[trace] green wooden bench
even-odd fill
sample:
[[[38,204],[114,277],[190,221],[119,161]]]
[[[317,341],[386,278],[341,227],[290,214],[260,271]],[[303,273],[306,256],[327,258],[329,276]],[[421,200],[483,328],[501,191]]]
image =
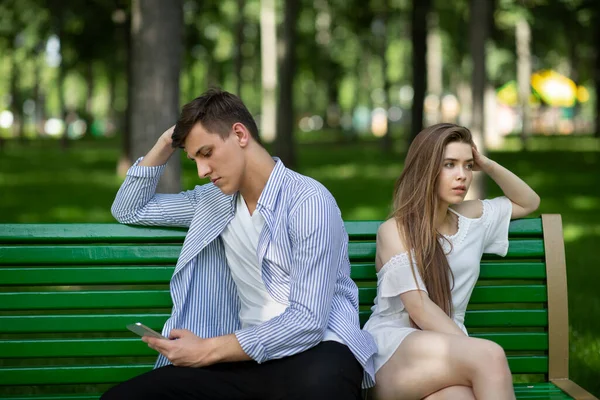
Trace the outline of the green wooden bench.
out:
[[[114,224],[0,224],[0,399],[93,399],[110,386],[151,369],[156,355],[139,338],[125,329],[125,324],[140,321],[159,331],[170,312],[171,302],[168,285],[186,230],[132,227]],[[485,257],[478,286],[474,290],[465,322],[473,336],[494,340],[505,349],[516,381],[537,383],[515,383],[517,398],[544,399],[595,398],[568,379],[568,324],[565,261],[560,215],[545,215],[539,218],[511,222],[509,255],[505,258]],[[366,322],[376,291],[376,279],[374,271],[375,235],[379,221],[346,222],[349,235],[353,278],[359,286],[361,322]]]

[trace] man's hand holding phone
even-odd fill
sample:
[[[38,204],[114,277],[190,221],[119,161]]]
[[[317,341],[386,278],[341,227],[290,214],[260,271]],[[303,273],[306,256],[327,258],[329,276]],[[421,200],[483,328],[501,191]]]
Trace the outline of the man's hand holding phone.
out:
[[[149,336],[143,336],[142,339],[151,348],[159,352],[167,358],[174,366],[197,367],[201,367],[211,365],[218,361],[215,356],[215,350],[210,339],[203,339],[186,329],[173,329],[170,333],[169,338],[171,341]]]

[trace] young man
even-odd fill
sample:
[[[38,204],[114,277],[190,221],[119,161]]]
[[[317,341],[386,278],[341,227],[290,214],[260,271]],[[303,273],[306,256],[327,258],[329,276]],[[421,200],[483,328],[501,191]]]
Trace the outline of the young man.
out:
[[[160,353],[155,370],[111,388],[102,399],[360,399],[361,380],[367,387],[373,384],[373,354],[377,351],[372,337],[359,328],[356,286],[350,277],[346,234],[340,212],[332,195],[318,182],[288,169],[261,146],[255,121],[240,99],[227,92],[211,90],[184,106],[178,123],[162,135],[148,154],[131,167],[112,207],[113,214],[120,223],[190,227],[170,284],[173,303],[172,314],[162,331],[170,340],[143,337],[149,346]],[[155,194],[155,189],[165,164],[177,147],[183,147],[189,159],[196,163],[199,178],[210,178],[211,183],[177,194]]]

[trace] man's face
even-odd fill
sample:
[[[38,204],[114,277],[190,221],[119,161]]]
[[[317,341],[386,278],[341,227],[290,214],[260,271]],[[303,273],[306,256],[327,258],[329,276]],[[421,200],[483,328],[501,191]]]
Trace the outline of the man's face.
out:
[[[207,132],[201,123],[196,123],[184,141],[184,150],[187,154],[188,158],[194,161],[197,167],[198,175],[201,179],[208,178],[225,194],[230,195],[236,193],[239,189],[244,176],[245,167],[245,156],[243,148],[237,135],[232,131],[224,141],[219,134]]]

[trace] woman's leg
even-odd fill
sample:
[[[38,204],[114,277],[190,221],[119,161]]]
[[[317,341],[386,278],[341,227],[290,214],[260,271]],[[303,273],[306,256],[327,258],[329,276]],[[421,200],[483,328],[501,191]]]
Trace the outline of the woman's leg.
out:
[[[471,387],[475,398],[479,400],[511,400],[515,398],[512,383],[512,378],[503,349],[492,341],[427,331],[417,331],[407,336],[387,363],[377,372],[375,392],[379,400],[404,399],[421,399],[445,388],[453,386],[464,386]]]

